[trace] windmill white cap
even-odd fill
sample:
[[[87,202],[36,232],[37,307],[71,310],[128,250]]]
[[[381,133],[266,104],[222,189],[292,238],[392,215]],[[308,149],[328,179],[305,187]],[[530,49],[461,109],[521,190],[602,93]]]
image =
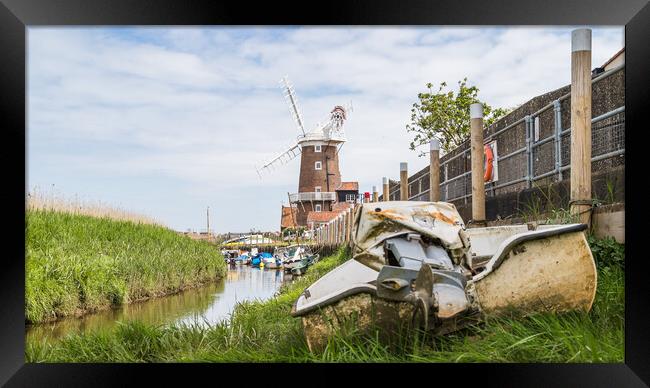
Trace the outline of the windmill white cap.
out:
[[[591,43],[592,33],[591,29],[585,28],[580,29],[572,30],[572,38],[571,42],[572,52],[581,51],[591,51]]]
[[[387,185],[388,183],[388,179],[387,177],[383,177],[382,180],[383,185]]]
[[[483,105],[480,103],[474,103],[470,105],[470,119],[474,119],[483,118]]]
[[[439,151],[440,149],[440,141],[436,138],[434,138],[429,142],[430,146],[430,150],[433,151]]]
[[[401,162],[400,165],[400,171],[405,171],[409,170],[407,168],[407,162]]]
[[[375,193],[377,192],[377,190],[376,186],[372,186],[372,192]]]

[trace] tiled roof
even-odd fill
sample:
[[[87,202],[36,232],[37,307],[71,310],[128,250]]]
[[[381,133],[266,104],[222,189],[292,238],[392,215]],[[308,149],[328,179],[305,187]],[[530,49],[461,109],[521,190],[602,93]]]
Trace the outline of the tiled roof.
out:
[[[341,182],[341,185],[335,189],[337,190],[356,191],[358,191],[358,182]]]
[[[281,224],[281,228],[294,227],[296,226],[294,220],[296,216],[297,209],[283,206],[282,207]],[[292,213],[292,209],[293,211],[293,216]]]
[[[610,63],[614,61],[618,56],[625,52],[625,47],[623,47],[602,65],[600,67],[604,68],[605,67]]]
[[[307,218],[307,222],[327,222],[335,218],[341,212],[333,211],[329,211],[315,212],[313,211],[308,213]]]
[[[344,202],[337,202],[332,205],[332,210],[336,212],[339,212],[344,211],[352,207],[353,205],[352,203]]]

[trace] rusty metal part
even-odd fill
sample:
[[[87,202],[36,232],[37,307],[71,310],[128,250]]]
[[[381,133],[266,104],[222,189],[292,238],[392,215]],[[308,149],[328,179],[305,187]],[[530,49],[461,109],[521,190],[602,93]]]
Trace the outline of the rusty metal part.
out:
[[[387,239],[415,232],[430,241],[435,241],[438,245],[447,250],[456,258],[459,254],[458,249],[464,249],[465,245],[459,233],[464,229],[464,225],[454,205],[448,203],[438,202],[391,201],[391,202],[364,204],[356,211],[353,238],[353,257],[368,266],[376,270],[387,264],[382,244]],[[452,252],[456,252],[455,256]]]

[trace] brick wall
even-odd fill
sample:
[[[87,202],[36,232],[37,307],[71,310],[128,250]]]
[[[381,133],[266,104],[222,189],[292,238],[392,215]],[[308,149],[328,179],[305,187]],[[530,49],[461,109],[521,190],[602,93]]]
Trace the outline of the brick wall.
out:
[[[334,192],[341,182],[341,176],[339,168],[338,156],[336,153],[337,148],[334,144],[330,146],[322,145],[322,152],[315,152],[313,145],[302,147],[301,156],[301,161],[299,183],[298,192],[314,192],[316,186],[320,186],[322,192]],[[322,166],[322,170],[315,170],[315,162],[321,161]],[[329,172],[329,189],[328,186],[326,176],[326,171]]]

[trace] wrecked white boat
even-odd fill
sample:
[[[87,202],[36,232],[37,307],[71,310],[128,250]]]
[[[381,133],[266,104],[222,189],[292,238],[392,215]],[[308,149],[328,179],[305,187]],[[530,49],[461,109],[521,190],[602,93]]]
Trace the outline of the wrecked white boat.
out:
[[[377,326],[384,333],[394,332],[402,327],[416,327],[442,334],[456,330],[483,317],[503,315],[515,312],[520,315],[546,311],[589,310],[594,300],[597,280],[594,260],[584,234],[585,224],[553,225],[516,225],[467,229],[453,204],[440,202],[395,201],[363,204],[355,213],[352,258],[321,278],[306,289],[293,306],[292,315],[301,318],[309,349],[321,348],[335,329],[350,320],[363,331]]]

